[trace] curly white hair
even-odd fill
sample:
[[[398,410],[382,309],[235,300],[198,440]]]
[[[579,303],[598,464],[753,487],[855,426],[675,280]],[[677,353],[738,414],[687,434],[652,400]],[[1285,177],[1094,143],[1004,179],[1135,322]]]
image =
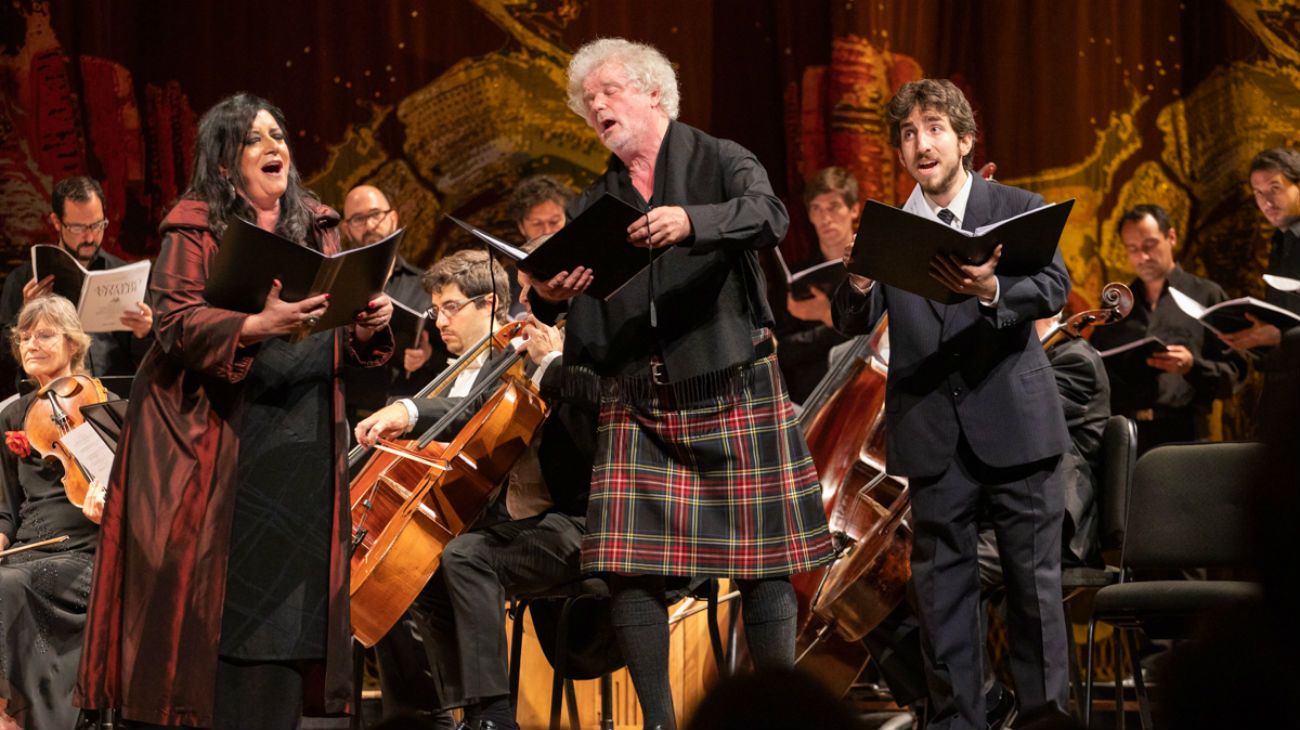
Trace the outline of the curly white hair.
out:
[[[630,85],[645,93],[659,90],[662,109],[670,119],[677,119],[680,101],[676,71],[663,53],[651,45],[629,41],[622,38],[603,38],[585,44],[574,55],[567,69],[568,107],[585,119],[589,110],[583,96],[583,83],[591,73],[608,63],[615,62],[623,67]]]

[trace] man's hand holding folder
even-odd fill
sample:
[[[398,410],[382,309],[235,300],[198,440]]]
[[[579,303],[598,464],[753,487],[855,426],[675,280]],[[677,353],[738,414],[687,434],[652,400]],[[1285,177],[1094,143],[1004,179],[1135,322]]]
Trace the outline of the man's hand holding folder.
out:
[[[954,254],[936,255],[931,261],[929,274],[934,280],[956,294],[976,296],[982,303],[992,301],[999,294],[995,271],[1004,247],[999,243],[995,248],[987,261],[978,265],[965,262]]]
[[[854,245],[844,258],[853,285],[862,292],[873,279],[942,303],[954,304],[972,296],[987,302],[998,297],[996,271],[1001,266],[1003,276],[1028,276],[1051,263],[1073,200],[1044,206],[968,232],[936,220],[869,200],[864,208]]]

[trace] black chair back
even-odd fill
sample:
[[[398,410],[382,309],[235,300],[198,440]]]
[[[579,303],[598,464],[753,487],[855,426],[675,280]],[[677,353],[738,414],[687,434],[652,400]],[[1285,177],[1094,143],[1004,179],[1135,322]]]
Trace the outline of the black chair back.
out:
[[[1103,431],[1098,480],[1098,544],[1102,550],[1118,550],[1123,546],[1135,468],[1137,457],[1137,428],[1132,419],[1121,415],[1114,415],[1109,418]]]
[[[1246,503],[1263,456],[1263,446],[1256,443],[1198,443],[1159,446],[1144,454],[1137,462],[1122,559],[1124,569],[1167,569],[1227,567],[1243,565],[1249,561]]]

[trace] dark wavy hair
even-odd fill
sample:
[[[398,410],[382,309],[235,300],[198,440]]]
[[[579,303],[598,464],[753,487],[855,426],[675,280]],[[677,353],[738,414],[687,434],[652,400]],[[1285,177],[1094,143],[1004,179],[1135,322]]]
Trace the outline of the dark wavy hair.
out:
[[[494,319],[502,325],[507,321],[511,299],[508,275],[482,249],[461,249],[438,260],[422,275],[421,282],[426,292],[435,293],[450,285],[456,285],[467,298],[490,294],[494,294]]]
[[[220,237],[233,217],[240,217],[255,223],[256,215],[250,203],[235,191],[244,188],[245,183],[240,172],[240,161],[246,137],[258,112],[266,109],[285,134],[288,146],[288,125],[281,110],[266,100],[245,92],[240,92],[224,99],[207,111],[199,121],[194,153],[194,168],[189,187],[182,197],[206,202],[208,206],[209,227],[215,236]],[[320,199],[302,186],[301,178],[290,149],[287,188],[280,200],[280,212],[275,233],[300,243],[305,243],[314,223],[314,207]]]
[[[978,129],[972,108],[961,90],[948,79],[920,79],[905,83],[887,105],[886,114],[892,147],[901,147],[901,123],[909,117],[914,109],[933,110],[947,115],[955,134],[959,137],[969,134],[973,140],[978,138]],[[970,151],[962,159],[963,165],[968,171],[973,169],[974,144]]]
[[[1291,182],[1300,184],[1300,150],[1284,147],[1279,147],[1263,151],[1254,157],[1251,163],[1249,173],[1253,173],[1262,170],[1268,170],[1278,172]]]
[[[526,177],[516,185],[507,204],[507,215],[515,224],[521,224],[529,212],[536,206],[548,201],[554,201],[564,210],[575,195],[572,190],[553,176],[542,174]]]

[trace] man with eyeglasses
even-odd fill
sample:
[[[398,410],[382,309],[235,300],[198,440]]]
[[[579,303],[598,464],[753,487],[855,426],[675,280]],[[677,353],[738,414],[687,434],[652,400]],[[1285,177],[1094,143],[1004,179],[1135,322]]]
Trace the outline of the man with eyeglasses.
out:
[[[417,342],[398,342],[402,357],[394,356],[386,368],[365,368],[345,367],[342,375],[345,385],[347,417],[350,423],[355,424],[394,398],[412,395],[436,377],[446,365],[447,349],[430,331],[434,324],[431,320]],[[399,213],[382,190],[372,185],[359,185],[348,192],[343,205],[343,229],[346,246],[355,247],[372,244],[392,234],[400,226]],[[421,283],[422,271],[399,255],[385,291],[391,299],[416,312],[422,312],[428,307],[428,296]]]
[[[111,269],[124,265],[124,261],[102,250],[103,236],[109,222],[105,216],[103,191],[98,182],[89,177],[77,176],[58,181],[52,192],[52,209],[49,219],[61,245],[89,271]],[[94,334],[86,359],[87,368],[94,376],[133,375],[148,347],[153,311],[142,301],[137,309],[124,312],[120,321],[127,330]],[[24,303],[52,293],[53,275],[35,281],[30,259],[25,259],[6,277],[0,299],[0,320],[8,331]],[[5,347],[4,366],[16,373],[16,365]],[[13,392],[10,378],[0,378],[0,389]]]
[[[507,479],[501,494],[469,531],[452,539],[442,553],[441,565],[416,602],[432,634],[436,694],[441,708],[464,707],[467,730],[512,730],[518,728],[509,695],[503,602],[506,596],[544,591],[576,580],[595,443],[595,405],[553,402],[551,413]],[[432,300],[430,315],[452,355],[462,355],[495,326],[504,322],[504,304],[508,291],[505,273],[480,250],[461,250],[437,262],[424,277]],[[447,397],[399,401],[377,412],[356,427],[357,441],[369,446],[379,437],[415,436],[434,423],[486,376],[497,357],[483,354],[455,381]],[[531,319],[524,329],[525,342],[516,346],[528,349],[530,377],[539,385],[559,372],[562,335],[553,328]],[[439,437],[450,438],[459,423]],[[475,413],[472,409],[462,416],[461,424]],[[496,391],[490,387],[480,400]]]

